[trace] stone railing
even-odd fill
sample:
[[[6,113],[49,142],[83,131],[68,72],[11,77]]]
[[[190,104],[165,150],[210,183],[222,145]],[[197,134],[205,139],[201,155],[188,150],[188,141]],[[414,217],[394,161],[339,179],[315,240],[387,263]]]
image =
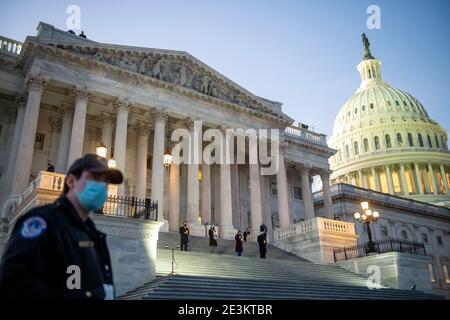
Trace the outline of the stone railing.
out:
[[[310,141],[314,143],[322,145],[327,146],[326,139],[326,135],[324,134],[317,133],[310,130],[295,126],[290,126],[285,129],[285,133],[286,135]]]
[[[6,54],[13,56],[17,56],[20,54],[23,44],[23,43],[18,41],[1,36],[0,37],[0,52]]]
[[[53,191],[59,194],[59,193],[63,191],[64,181],[65,175],[53,172],[41,171],[38,175],[36,179],[32,181],[22,194],[20,198],[18,199],[17,206],[20,206],[24,201],[30,197],[30,195],[34,194],[37,189],[40,189],[49,191]]]
[[[275,240],[279,240],[283,239],[288,238],[295,235],[314,231],[320,233],[335,233],[342,234],[355,235],[355,228],[354,223],[332,220],[319,217],[314,218],[306,221],[300,222],[284,228],[280,228],[275,230],[274,235]]]

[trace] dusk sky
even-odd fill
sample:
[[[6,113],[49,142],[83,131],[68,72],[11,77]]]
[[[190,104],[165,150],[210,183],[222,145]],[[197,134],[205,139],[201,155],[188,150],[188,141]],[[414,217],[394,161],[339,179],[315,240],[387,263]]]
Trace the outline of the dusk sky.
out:
[[[23,42],[27,35],[35,35],[38,22],[43,21],[66,31],[67,7],[73,3],[81,8],[81,28],[91,40],[107,43],[186,51],[257,95],[282,102],[284,112],[296,120],[310,125],[317,131],[330,135],[335,117],[340,108],[359,86],[359,74],[355,68],[362,58],[361,32],[365,32],[370,40],[373,55],[382,61],[382,77],[392,86],[409,92],[423,104],[432,118],[438,121],[446,130],[450,130],[450,0],[415,1],[407,0],[385,1],[374,0],[308,1],[263,1],[259,0],[193,1],[24,1],[16,0],[1,2],[0,34]],[[368,5],[379,5],[381,12],[381,30],[368,30],[366,25]]]

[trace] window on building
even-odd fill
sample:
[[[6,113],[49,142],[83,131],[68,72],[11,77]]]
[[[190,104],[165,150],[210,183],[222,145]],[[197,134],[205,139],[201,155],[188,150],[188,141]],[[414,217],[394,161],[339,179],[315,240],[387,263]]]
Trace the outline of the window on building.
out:
[[[369,145],[367,137],[366,139],[365,137],[363,141],[364,147],[364,152],[368,152],[369,150]]]
[[[437,135],[435,135],[436,148],[439,148],[439,143]]]
[[[362,105],[362,111],[365,111],[365,105]]]
[[[409,146],[412,147],[414,146],[413,137],[411,133],[408,133],[408,138]]]
[[[359,154],[358,142],[356,141],[354,141],[354,154],[357,155]]]
[[[385,135],[386,146],[387,148],[391,148],[392,147],[390,135],[388,134]]]
[[[355,115],[356,114],[357,114],[358,109],[356,107],[354,110]]]
[[[277,183],[275,182],[271,182],[271,194],[273,197],[277,197],[278,193],[277,192]]]
[[[374,104],[372,103],[370,103],[370,109],[374,109]]]
[[[448,285],[450,282],[450,277],[449,273],[448,266],[447,264],[443,264],[443,270],[445,281]]]
[[[293,187],[293,191],[294,199],[297,200],[302,200],[302,189],[299,187],[295,186]]]
[[[388,237],[388,233],[387,228],[386,226],[382,226],[381,229],[381,233],[382,237]]]
[[[38,150],[43,150],[44,147],[45,135],[40,133],[36,133],[35,140],[34,148]]]
[[[443,241],[441,236],[437,236],[437,241],[438,245],[443,245]]]
[[[436,276],[435,278],[434,268],[432,263],[429,263],[428,266],[431,282],[434,282],[432,283],[436,282]]]
[[[419,133],[418,132],[418,137],[419,145],[420,147],[424,147],[423,139],[421,134]]]
[[[426,233],[422,233],[422,239],[423,243],[428,243],[428,235]]]
[[[429,134],[427,134],[427,140],[429,149],[430,148],[432,148],[432,143],[431,138]]]
[[[401,236],[402,240],[408,240],[408,235],[406,231],[404,229],[401,233]]]
[[[402,146],[403,144],[402,137],[401,133],[397,133],[396,138],[397,136],[397,142],[398,146]]]
[[[398,100],[395,101],[396,106],[400,106],[400,104]]]
[[[338,157],[339,161],[342,161],[342,149],[339,149],[338,153]]]
[[[404,108],[405,107],[407,107],[407,105],[406,101],[403,101]]]
[[[443,149],[447,149],[447,146],[444,138],[441,134],[441,145]]]
[[[346,154],[346,158],[349,158],[350,156],[349,146],[347,145],[345,146]]]
[[[380,137],[376,136],[374,138],[375,149],[377,150],[380,149],[380,145],[379,138]]]
[[[387,107],[388,105],[390,108],[391,104],[391,103],[388,99],[387,103]]]

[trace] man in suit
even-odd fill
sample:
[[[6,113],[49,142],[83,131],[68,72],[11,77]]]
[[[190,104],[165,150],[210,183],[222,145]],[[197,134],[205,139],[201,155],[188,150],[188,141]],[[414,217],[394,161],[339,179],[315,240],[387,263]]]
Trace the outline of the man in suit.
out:
[[[179,229],[181,243],[180,248],[181,251],[187,251],[188,238],[189,234],[189,228],[188,228],[186,223],[182,224],[184,225]]]
[[[258,237],[257,236],[257,240],[259,247],[260,257],[262,258],[266,258],[267,247],[266,234],[263,232],[262,231]]]

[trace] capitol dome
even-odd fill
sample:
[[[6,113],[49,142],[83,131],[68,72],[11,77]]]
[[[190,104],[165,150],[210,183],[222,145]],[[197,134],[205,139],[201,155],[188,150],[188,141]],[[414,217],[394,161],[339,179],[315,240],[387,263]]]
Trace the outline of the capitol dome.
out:
[[[332,183],[343,182],[385,193],[407,197],[417,200],[439,205],[450,206],[450,153],[447,146],[448,134],[438,123],[430,118],[423,105],[409,93],[392,87],[381,79],[381,62],[372,56],[367,38],[363,37],[365,43],[364,58],[357,68],[361,76],[361,84],[355,93],[338,112],[329,145],[338,151],[331,159]]]

